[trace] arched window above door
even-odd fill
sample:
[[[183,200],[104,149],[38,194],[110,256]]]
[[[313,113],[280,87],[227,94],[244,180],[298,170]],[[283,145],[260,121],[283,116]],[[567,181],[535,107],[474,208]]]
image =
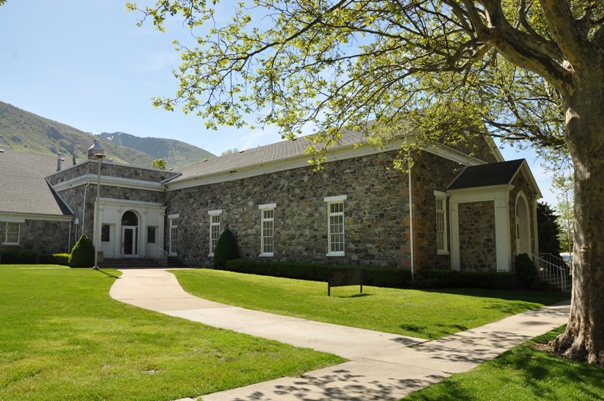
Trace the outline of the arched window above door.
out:
[[[138,218],[135,213],[131,211],[127,211],[122,215],[122,219],[121,222],[122,226],[138,226]]]

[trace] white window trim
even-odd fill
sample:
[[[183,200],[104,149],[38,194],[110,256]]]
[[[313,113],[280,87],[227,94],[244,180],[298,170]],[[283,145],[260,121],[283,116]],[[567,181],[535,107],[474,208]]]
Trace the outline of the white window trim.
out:
[[[0,223],[0,227],[2,227],[2,232],[1,230],[2,235],[1,242],[4,245],[19,245],[20,243],[20,232],[21,224],[17,222],[11,222],[13,221],[6,222],[4,221]],[[8,224],[17,224],[18,229],[17,236],[17,242],[8,242]]]
[[[338,196],[325,197],[323,202],[332,203],[338,202],[342,201],[347,200],[347,195],[340,195]]]
[[[212,229],[214,226],[218,226],[218,232],[220,237],[221,217],[219,222],[217,223],[213,223],[212,221],[212,217],[215,216],[221,216],[222,212],[222,208],[218,210],[212,210],[208,211],[209,219],[209,252],[208,256],[213,257],[214,255],[214,250],[212,246]],[[217,243],[218,239],[216,239]]]
[[[448,227],[447,199],[447,194],[444,192],[434,190],[435,202],[435,209],[436,207],[436,200],[443,200],[443,210],[442,208],[444,229],[443,236],[443,248],[439,249],[438,246],[438,241],[436,241],[437,255],[449,255],[448,242],[448,233],[447,235]],[[435,226],[435,234],[437,235],[439,230]],[[437,216],[439,210],[435,210],[435,216]]]
[[[276,203],[267,204],[259,205],[260,215],[261,213],[260,220],[261,224],[260,225],[260,248],[261,246],[259,257],[273,257],[275,252],[264,252],[264,235],[263,231],[264,221],[269,221],[269,220],[273,222],[273,251],[275,246],[274,241],[275,235],[274,215],[274,211],[276,208]],[[273,210],[273,218],[269,219],[264,219],[264,210]]]
[[[327,223],[328,251],[325,256],[338,257],[345,256],[345,251],[331,251],[332,246],[331,241],[331,229],[330,218],[332,215],[330,212],[330,208],[331,204],[340,203],[344,204],[344,201],[347,200],[347,195],[341,195],[337,196],[325,197],[324,201],[327,205]],[[345,236],[345,226],[344,221],[345,217],[344,210],[341,214],[343,218],[342,223],[342,234],[344,237],[343,244],[345,250],[345,243],[346,245]],[[341,213],[337,213],[338,216]]]

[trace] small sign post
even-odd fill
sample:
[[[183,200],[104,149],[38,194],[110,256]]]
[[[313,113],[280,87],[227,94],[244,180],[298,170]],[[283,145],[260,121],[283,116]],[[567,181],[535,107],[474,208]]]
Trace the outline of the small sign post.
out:
[[[332,268],[328,270],[328,296],[330,296],[331,287],[335,287],[356,285],[360,285],[360,292],[362,295],[363,289],[363,277],[362,268]]]

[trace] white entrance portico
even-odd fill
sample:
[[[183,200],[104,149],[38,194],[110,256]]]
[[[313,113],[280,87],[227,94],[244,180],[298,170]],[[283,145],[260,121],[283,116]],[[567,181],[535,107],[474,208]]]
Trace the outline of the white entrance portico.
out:
[[[99,205],[99,220],[101,224],[95,224],[95,235],[100,235],[101,241],[100,249],[103,253],[104,258],[150,258],[161,256],[163,251],[164,239],[163,235],[164,227],[165,205],[158,203],[101,198]]]

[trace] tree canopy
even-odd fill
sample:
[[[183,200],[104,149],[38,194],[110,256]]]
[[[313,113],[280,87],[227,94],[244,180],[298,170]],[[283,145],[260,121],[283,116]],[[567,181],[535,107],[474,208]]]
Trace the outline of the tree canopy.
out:
[[[152,168],[164,170],[166,169],[166,163],[164,159],[162,158],[158,159],[156,159],[152,161]]]
[[[272,0],[257,0],[239,3],[199,0],[156,0],[155,5],[142,8],[142,24],[147,17],[162,31],[167,17],[181,16],[193,35],[175,43],[183,62],[174,73],[181,83],[174,97],[154,98],[154,105],[172,110],[179,106],[204,118],[209,129],[224,124],[239,127],[277,125],[283,137],[292,138],[311,126],[316,132],[315,142],[329,147],[346,127],[364,132],[370,144],[379,145],[404,132],[414,132],[417,149],[434,142],[454,143],[485,132],[505,140],[528,140],[537,150],[554,149],[569,151],[575,170],[575,254],[573,268],[573,303],[567,331],[556,340],[555,347],[570,357],[604,365],[604,246],[600,234],[604,219],[601,197],[604,190],[604,115],[604,2],[597,0]],[[130,10],[138,9],[137,4],[127,4]]]
[[[550,27],[580,22],[574,40],[587,39],[587,44],[601,39],[602,6],[592,1],[548,1],[540,5],[534,1],[437,1],[305,0],[292,3],[272,0],[255,2],[253,6],[243,3],[235,8],[232,22],[222,25],[224,6],[218,12],[200,0],[166,1],[144,9],[157,27],[163,30],[166,16],[181,13],[194,33],[204,25],[208,27],[197,38],[195,46],[174,41],[184,63],[174,72],[181,82],[175,97],[154,98],[155,105],[171,110],[178,105],[205,118],[210,129],[219,124],[239,126],[272,124],[279,126],[284,137],[301,134],[304,126],[313,126],[320,135],[319,140],[336,137],[343,127],[373,127],[370,135],[382,139],[390,137],[383,127],[414,127],[429,140],[464,129],[488,130],[492,135],[508,139],[529,139],[541,145],[563,147],[564,114],[561,108],[561,93],[573,92],[564,49],[555,36],[565,34]],[[367,125],[368,120],[383,123]]]

